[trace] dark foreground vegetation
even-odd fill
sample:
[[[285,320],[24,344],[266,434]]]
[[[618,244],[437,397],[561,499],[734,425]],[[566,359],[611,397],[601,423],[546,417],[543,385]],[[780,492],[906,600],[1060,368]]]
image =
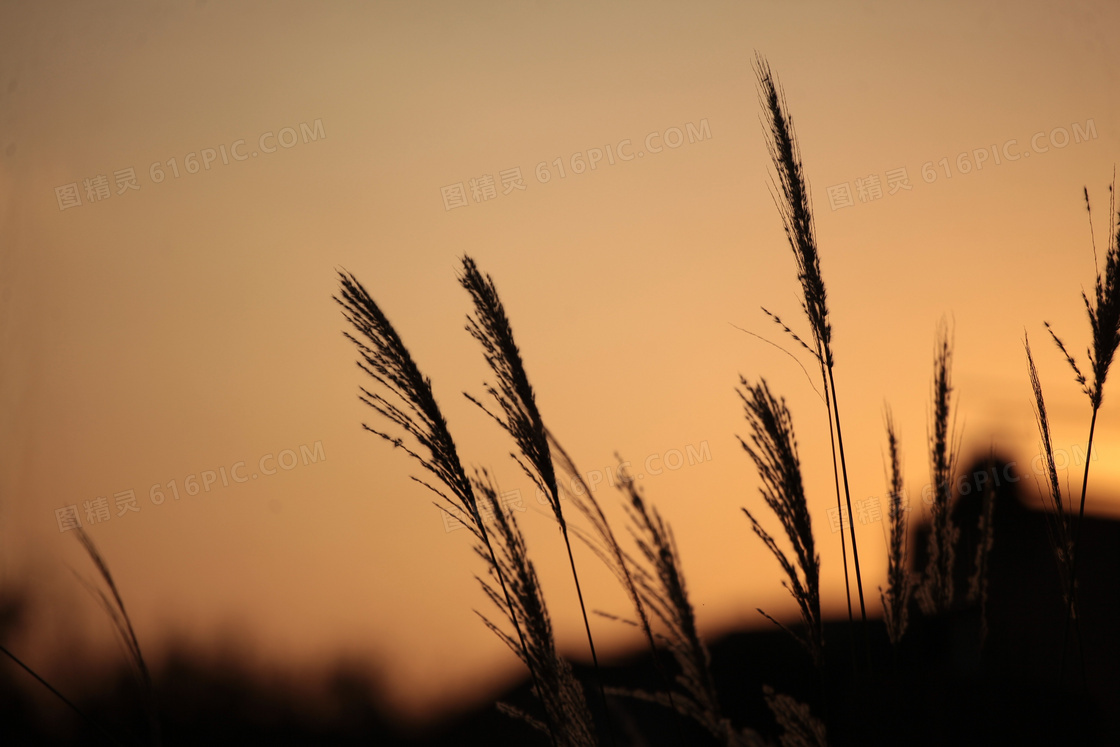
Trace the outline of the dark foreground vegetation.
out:
[[[851,630],[846,619],[824,624],[827,656],[841,674],[828,680],[829,744],[913,745],[974,744],[1120,744],[1120,717],[1113,705],[1120,702],[1120,648],[1113,624],[1120,612],[1120,523],[1089,518],[1085,526],[1086,567],[1098,569],[1081,580],[1085,602],[1083,635],[1094,656],[1087,658],[1084,684],[1079,675],[1060,687],[1056,679],[1063,619],[1059,581],[1050,551],[1045,515],[1020,503],[1021,488],[1036,489],[1030,477],[1013,471],[1022,480],[1000,487],[995,512],[987,636],[981,647],[979,609],[966,605],[945,616],[917,620],[896,652],[881,620],[870,623],[875,675],[851,678]],[[227,659],[184,650],[174,653],[155,675],[166,745],[399,745],[422,746],[547,744],[547,739],[490,705],[405,732],[387,715],[381,696],[393,683],[378,681],[371,673],[341,666],[323,677],[322,685],[310,689],[305,680],[277,681]],[[750,724],[776,743],[780,728],[763,698],[764,686],[812,703],[820,691],[811,663],[794,639],[776,630],[730,634],[711,643],[712,673],[726,714],[737,723]],[[34,691],[39,685],[15,665],[0,666],[0,743],[7,745],[105,745],[114,743],[54,699]],[[616,696],[609,704],[618,743],[640,745],[716,744],[709,734],[658,705]],[[76,703],[126,745],[144,744],[145,716],[134,675],[124,666],[116,673],[90,672],[90,678],[105,684],[99,696]],[[601,672],[607,683],[621,687],[659,679],[649,656],[639,653]],[[980,502],[961,498],[955,516],[962,526],[974,525]],[[528,682],[499,697],[505,702],[530,704]],[[18,604],[5,606],[5,632],[19,625]],[[576,666],[576,675],[585,683],[595,676],[592,667]],[[966,580],[969,569],[962,564],[957,577]],[[924,524],[914,529],[918,538],[928,529]]]

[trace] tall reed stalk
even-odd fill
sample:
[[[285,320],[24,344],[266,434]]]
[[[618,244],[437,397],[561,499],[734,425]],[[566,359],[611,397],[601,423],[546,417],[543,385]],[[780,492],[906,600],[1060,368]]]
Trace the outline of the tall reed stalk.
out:
[[[1117,349],[1120,345],[1120,216],[1116,211],[1115,175],[1109,189],[1109,241],[1103,273],[1100,269],[1092,226],[1091,208],[1087,187],[1083,191],[1089,219],[1096,275],[1093,299],[1082,290],[1082,298],[1089,318],[1091,333],[1091,347],[1086,350],[1093,379],[1091,385],[1073,357],[1047,322],[1045,326],[1075,373],[1075,378],[1089,399],[1092,411],[1086,449],[1086,456],[1078,515],[1071,548],[1071,594],[1068,602],[1061,660],[1061,670],[1064,676],[1065,654],[1070,622],[1074,615],[1077,602],[1077,574],[1080,537],[1086,502],[1088,478],[1097,418],[1103,399],[1103,388]],[[1083,668],[1085,653],[1083,649],[1081,653]]]
[[[825,284],[822,277],[809,189],[805,177],[792,119],[789,115],[784,93],[772,73],[769,64],[761,55],[757,55],[754,64],[758,82],[760,102],[764,113],[768,149],[777,177],[773,195],[780,214],[785,232],[796,261],[798,277],[802,290],[802,307],[812,330],[813,348],[806,346],[818,361],[826,396],[826,407],[831,403],[829,414],[830,437],[834,434],[833,455],[838,511],[842,518],[844,512],[840,504],[839,485],[842,478],[862,622],[866,633],[866,609],[846,464],[846,459],[835,382],[831,329]],[[842,534],[846,584],[849,595],[849,615],[851,619],[850,588],[847,579],[847,561]],[[837,453],[839,457],[839,473],[836,467]]]

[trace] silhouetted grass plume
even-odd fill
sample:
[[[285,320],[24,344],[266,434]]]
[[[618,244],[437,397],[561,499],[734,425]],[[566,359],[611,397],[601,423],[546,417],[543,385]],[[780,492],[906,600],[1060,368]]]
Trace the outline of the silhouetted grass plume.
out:
[[[781,747],[828,747],[827,732],[824,723],[812,715],[809,707],[788,695],[776,693],[772,687],[766,686],[764,690],[766,702],[782,730],[780,741]]]
[[[1093,247],[1094,265],[1096,272],[1094,294],[1092,299],[1082,290],[1082,297],[1090,323],[1091,346],[1086,350],[1093,381],[1088,381],[1072,355],[1047,322],[1045,326],[1073,370],[1075,378],[1090,401],[1092,413],[1087,441],[1085,465],[1077,523],[1074,528],[1071,550],[1071,592],[1063,641],[1061,667],[1064,673],[1065,647],[1070,621],[1074,617],[1077,604],[1078,547],[1085,509],[1090,462],[1098,414],[1103,400],[1103,388],[1120,341],[1120,215],[1116,211],[1115,188],[1115,173],[1109,189],[1109,241],[1103,273],[1099,265],[1092,225],[1091,207],[1087,187],[1083,189]],[[1083,668],[1085,653],[1083,649],[1081,653]]]
[[[1050,423],[1039,375],[1034,362],[1029,343],[1029,338],[1025,336],[1024,343],[1033,395],[1034,411],[1041,442],[1041,454],[1045,468],[1046,490],[1043,494],[1043,501],[1049,510],[1045,513],[1051,546],[1061,582],[1064,604],[1072,604],[1072,566],[1073,520],[1071,508],[1063,498],[1055,461]]]
[[[768,151],[777,176],[774,197],[786,235],[795,258],[802,295],[802,307],[811,327],[814,344],[812,349],[783,324],[784,329],[816,357],[819,364],[829,413],[830,437],[833,441],[833,465],[838,511],[842,518],[845,514],[840,505],[840,482],[842,477],[860,608],[862,622],[866,625],[866,611],[847,471],[835,382],[831,327],[825,286],[821,272],[809,187],[806,180],[792,120],[784,94],[764,57],[756,55],[754,66],[758,83],[760,104],[765,118]],[[842,531],[841,538],[850,615],[850,586],[848,582],[846,550]],[[835,463],[839,454],[839,471]],[[780,318],[770,315],[780,324]]]
[[[641,562],[627,558],[640,595],[646,607],[660,624],[661,631],[657,634],[672,655],[680,671],[676,678],[677,692],[657,693],[621,688],[614,691],[661,704],[678,710],[698,723],[717,740],[728,747],[751,747],[764,743],[755,730],[736,728],[723,714],[712,675],[710,655],[698,631],[693,607],[689,599],[677,548],[671,529],[656,509],[645,501],[632,476],[620,465],[619,488],[625,494],[629,530],[637,546]]]
[[[498,407],[495,413],[470,395],[465,395],[496,421],[514,440],[520,453],[511,453],[512,457],[548,500],[564,540],[594,667],[598,673],[599,664],[563,510],[548,435],[506,313],[492,278],[480,272],[471,256],[463,256],[460,283],[470,294],[474,308],[474,316],[468,315],[467,330],[482,346],[486,360],[497,379],[497,386],[489,384],[485,388]],[[602,703],[604,718],[609,727],[609,713],[600,675],[596,676]]]
[[[637,621],[623,621],[636,626],[642,631],[649,649],[654,666],[665,689],[668,706],[675,712],[680,713],[675,700],[669,678],[662,663],[646,600],[646,595],[636,579],[639,574],[638,564],[632,556],[623,549],[592,490],[571,458],[550,432],[549,439],[554,457],[561,470],[575,490],[567,491],[572,501],[593,528],[590,533],[576,529],[574,531],[613,574],[623,588],[635,611]],[[617,616],[598,611],[600,615],[611,619],[620,620]],[[641,576],[647,580],[650,574],[646,573]]]
[[[497,563],[489,567],[491,581],[506,578],[511,604],[504,604],[505,598],[490,581],[479,579],[486,594],[505,614],[510,625],[524,633],[523,644],[504,632],[488,618],[480,614],[485,624],[533,671],[537,672],[536,694],[545,711],[546,720],[542,722],[509,705],[502,705],[503,710],[523,719],[546,734],[553,736],[558,747],[591,747],[596,744],[594,729],[581,686],[574,676],[570,666],[557,652],[550,619],[534,566],[529,559],[523,535],[509,509],[501,505],[499,495],[488,475],[484,473],[473,480],[474,486],[489,508],[487,513],[491,518],[493,543],[497,548]],[[485,562],[489,557],[489,550],[479,542],[474,549]]]
[[[751,523],[753,530],[779,562],[787,577],[782,583],[797,601],[806,630],[804,637],[789,631],[805,648],[818,668],[823,667],[823,644],[819,584],[820,559],[815,546],[791,415],[783,400],[779,401],[772,395],[764,379],[754,386],[741,378],[743,390],[739,393],[744,405],[745,415],[752,432],[749,441],[739,440],[755,465],[762,483],[760,492],[765,502],[775,514],[793,548],[795,558],[792,562],[748,508],[742,509]],[[783,628],[774,618],[759,610],[776,624]]]
[[[928,548],[928,560],[922,582],[917,595],[923,611],[929,615],[951,610],[954,599],[954,579],[955,549],[959,532],[952,519],[953,480],[959,448],[950,418],[952,413],[952,344],[947,327],[943,324],[939,329],[934,358],[934,377],[932,386],[931,425],[932,430],[928,435],[930,466],[930,480],[933,493],[930,508],[932,519]]]
[[[340,271],[341,297],[334,298],[343,308],[345,317],[364,341],[344,331],[345,336],[355,344],[361,357],[357,365],[396,399],[394,403],[381,394],[361,388],[363,401],[414,439],[428,455],[422,455],[398,438],[363,424],[366,429],[404,450],[443,485],[445,490],[413,477],[443,500],[442,510],[458,510],[465,514],[464,524],[479,542],[482,557],[502,591],[499,599],[515,629],[521,660],[527,665],[547,718],[546,727],[554,744],[562,744],[567,725],[555,722],[553,716],[564,711],[565,702],[546,702],[546,698],[565,694],[543,680],[549,673],[537,670],[542,658],[530,644],[530,635],[538,633],[545,622],[539,619],[531,620],[539,627],[531,632],[525,629],[525,613],[537,610],[539,597],[521,597],[510,591],[514,582],[521,584],[515,590],[528,595],[532,589],[524,581],[506,577],[512,561],[508,553],[521,553],[521,545],[502,545],[504,555],[500,557],[495,550],[475,493],[476,482],[467,477],[444,417],[433,396],[430,380],[422,375],[399,336],[377,304],[353,275]],[[510,538],[503,535],[501,540],[508,543]]]
[[[98,600],[113,624],[114,629],[124,646],[142,691],[149,724],[149,736],[151,743],[157,747],[162,743],[158,705],[154,685],[131,620],[107,563],[85,529],[79,527],[74,534],[97,570],[109,592],[107,596],[103,590],[83,581]]]
[[[909,607],[913,589],[913,581],[909,567],[908,541],[909,537],[909,506],[904,504],[904,484],[900,446],[891,410],[887,408],[885,415],[888,449],[889,472],[888,477],[888,517],[889,527],[888,550],[887,587],[885,593],[880,586],[880,593],[884,611],[884,621],[891,643],[897,647],[905,632],[908,622]]]

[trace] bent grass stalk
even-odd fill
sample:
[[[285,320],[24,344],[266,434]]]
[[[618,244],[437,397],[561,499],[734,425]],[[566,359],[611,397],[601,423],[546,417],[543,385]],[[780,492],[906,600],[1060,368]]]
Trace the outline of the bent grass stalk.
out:
[[[145,711],[148,717],[150,742],[157,747],[162,743],[159,717],[154,685],[131,620],[107,563],[84,528],[78,528],[75,535],[98,572],[109,592],[108,597],[103,590],[84,580],[79,578],[97,599],[113,624],[114,628],[126,650],[129,659],[144,695]]]
[[[1048,481],[1048,489],[1044,496],[1044,502],[1049,509],[1046,513],[1048,536],[1058,572],[1063,604],[1071,616],[1076,636],[1080,646],[1081,636],[1080,619],[1076,612],[1076,603],[1073,561],[1074,529],[1071,508],[1063,498],[1057,473],[1049,421],[1041,384],[1029,345],[1029,339],[1025,334],[1024,343],[1034,398],[1034,408]],[[1060,665],[1059,682],[1064,675],[1065,641],[1069,632],[1068,627],[1071,621],[1067,619],[1063,628],[1063,647]],[[1084,661],[1082,657],[1083,677],[1085,677]]]
[[[1025,335],[1024,343],[1033,395],[1034,413],[1041,441],[1041,451],[1046,469],[1047,491],[1043,494],[1044,502],[1050,510],[1046,512],[1048,534],[1062,587],[1063,604],[1070,605],[1072,592],[1072,561],[1073,529],[1071,509],[1063,498],[1057,472],[1048,414],[1041,384],[1029,343],[1029,338]]]
[[[530,647],[519,610],[534,609],[536,602],[527,598],[516,601],[510,591],[512,579],[508,578],[480,513],[474,482],[466,474],[444,417],[433,395],[430,380],[423,376],[395,329],[368,292],[352,274],[339,270],[340,295],[333,298],[342,307],[344,316],[361,339],[347,332],[342,333],[356,346],[360,356],[357,365],[394,399],[361,387],[360,399],[416,442],[419,446],[405,445],[403,439],[363,424],[363,428],[402,449],[443,486],[442,490],[426,480],[413,476],[414,480],[432,491],[440,499],[434,503],[442,510],[465,514],[464,524],[479,543],[482,557],[500,586],[500,601],[515,629],[519,656],[529,670],[534,689],[539,699],[549,697],[556,689],[545,687],[539,661]],[[554,747],[566,744],[567,723],[554,723],[550,715],[563,710],[563,703],[541,703],[550,722],[545,725]],[[508,643],[513,639],[503,635],[503,640]]]
[[[468,315],[466,329],[482,347],[486,361],[496,377],[498,385],[486,384],[486,390],[497,405],[497,412],[492,411],[469,394],[465,395],[512,437],[520,453],[510,455],[541,492],[547,496],[564,540],[591,654],[605,721],[613,744],[613,733],[600,668],[570,541],[567,522],[563,513],[549,439],[508,318],[491,276],[481,273],[472,257],[463,256],[460,283],[469,293],[474,307],[474,316]]]

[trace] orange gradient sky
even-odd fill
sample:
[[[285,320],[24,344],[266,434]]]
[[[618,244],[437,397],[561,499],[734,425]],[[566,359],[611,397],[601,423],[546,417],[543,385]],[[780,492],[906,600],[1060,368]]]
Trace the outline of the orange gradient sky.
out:
[[[1101,252],[1117,140],[1120,7],[1112,3],[608,3],[486,3],[7,3],[0,12],[0,403],[0,535],[3,584],[26,587],[35,602],[32,630],[14,643],[47,672],[66,672],[65,649],[116,655],[110,625],[68,570],[91,574],[75,540],[57,527],[55,509],[74,504],[110,563],[151,657],[177,635],[203,642],[238,635],[265,660],[298,664],[367,655],[380,669],[401,712],[418,716],[521,675],[511,655],[471,611],[485,608],[467,532],[448,532],[409,460],[360,428],[376,416],[356,399],[363,379],[334,301],[337,267],[351,269],[382,305],[433,384],[466,461],[491,468],[505,490],[523,490],[529,510],[520,516],[565,653],[584,659],[586,646],[561,541],[508,452],[510,443],[460,392],[480,393],[489,371],[463,326],[469,300],[455,279],[464,252],[496,278],[547,422],[585,470],[606,468],[616,450],[636,465],[669,463],[690,448],[711,458],[641,479],[645,492],[673,525],[698,616],[707,635],[762,623],[754,608],[795,616],[776,567],[738,508],[761,505],[753,468],[734,437],[747,431],[735,389],[739,375],[767,378],[793,410],[822,562],[825,607],[836,616],[845,606],[838,534],[830,533],[827,510],[834,500],[825,413],[803,373],[788,356],[732,325],[782,341],[761,305],[804,327],[793,263],[772,198],[751,62],[756,50],[767,55],[787,92],[814,197],[823,270],[829,290],[853,498],[884,495],[882,404],[890,402],[901,430],[913,507],[928,476],[925,433],[935,327],[944,316],[955,324],[955,379],[966,456],[995,446],[1027,463],[1037,444],[1021,337],[1031,333],[1059,449],[1083,450],[1089,406],[1041,325],[1048,319],[1079,354],[1089,338],[1079,290],[1091,287],[1095,267],[1081,188],[1089,186]],[[1105,391],[1088,510],[1120,514],[1120,398]],[[867,595],[874,613],[885,569],[884,522],[857,525]],[[626,599],[590,554],[577,547],[591,607],[627,615]],[[615,623],[594,622],[608,656],[639,644]],[[214,477],[209,490],[187,495],[186,478],[234,469],[246,483]],[[83,503],[107,497],[112,518],[89,526]],[[317,450],[323,457],[266,475],[262,468]],[[525,189],[503,194],[500,172],[519,167]],[[832,210],[828,188],[847,184],[854,204]],[[489,174],[495,196],[475,201],[468,183]],[[139,510],[118,516],[114,495],[133,490]],[[448,209],[443,188],[462,183],[468,204]],[[888,193],[888,173],[905,168],[911,188]],[[856,181],[875,175],[883,195],[860,194]],[[118,176],[131,167],[137,188],[118,192]],[[617,493],[604,485],[598,496],[614,509]],[[97,200],[96,177],[105,176],[109,195]],[[72,183],[82,204],[64,201]]]

